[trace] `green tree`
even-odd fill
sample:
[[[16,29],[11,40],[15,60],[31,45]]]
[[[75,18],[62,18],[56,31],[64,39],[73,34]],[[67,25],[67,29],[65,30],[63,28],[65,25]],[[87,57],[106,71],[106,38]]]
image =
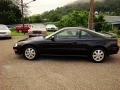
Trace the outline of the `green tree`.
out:
[[[10,24],[19,23],[21,20],[21,15],[22,17],[21,12],[18,6],[11,0],[0,0],[0,23],[3,24]]]
[[[57,15],[58,18],[60,15],[60,20],[62,16],[67,15],[67,14],[72,12],[75,11],[82,11],[80,10],[85,11],[89,11],[89,2],[83,3],[81,1],[77,0],[77,1],[71,4],[67,5],[63,7],[58,8],[54,10],[52,10],[48,12],[43,13],[42,16],[44,18],[48,20],[49,21],[53,21],[51,20],[55,21],[52,19],[49,18],[53,18],[54,15]],[[112,15],[120,15],[120,0],[108,0],[110,1],[106,0],[102,0],[104,1],[99,2],[101,1],[95,1],[94,5],[95,3],[95,11],[97,11],[102,14],[103,12],[103,14]],[[58,20],[56,19],[54,20],[56,21]]]
[[[103,31],[101,32],[110,32],[108,31],[112,30],[112,25],[109,23],[105,22],[104,17],[103,15],[99,15],[94,18],[95,26],[95,31],[99,32]]]
[[[61,28],[64,27],[70,27],[81,26],[86,27],[87,26],[88,12],[84,11],[73,11],[73,12],[68,14],[68,15],[63,16],[61,20],[57,23],[57,26]]]
[[[49,12],[45,12],[41,15],[42,19],[47,21],[48,22],[56,22],[60,20],[62,16],[61,12],[60,14],[58,10],[57,12],[57,8],[56,10],[52,10]]]
[[[103,28],[102,28],[105,22],[104,17],[103,15],[99,15],[94,18],[95,26],[95,31],[100,32],[101,32]]]
[[[40,15],[34,15],[29,17],[28,18],[30,23],[41,23],[42,21],[42,19]]]

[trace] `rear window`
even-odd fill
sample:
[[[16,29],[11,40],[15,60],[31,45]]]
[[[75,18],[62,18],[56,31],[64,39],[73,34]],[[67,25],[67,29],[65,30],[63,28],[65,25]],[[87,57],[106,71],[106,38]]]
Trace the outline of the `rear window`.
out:
[[[89,35],[89,33],[85,31],[81,31],[81,33],[80,38],[83,39],[88,39],[92,37],[90,33]]]

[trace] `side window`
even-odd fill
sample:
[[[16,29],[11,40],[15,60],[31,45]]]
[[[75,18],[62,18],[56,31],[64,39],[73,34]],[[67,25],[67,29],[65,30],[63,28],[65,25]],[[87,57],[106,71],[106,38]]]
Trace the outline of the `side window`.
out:
[[[76,30],[72,29],[67,30],[69,29],[67,29],[62,31],[56,35],[56,39],[78,39],[79,37],[79,30],[75,29]]]
[[[92,37],[89,33],[85,31],[81,31],[81,37],[79,38],[84,39],[91,38]]]

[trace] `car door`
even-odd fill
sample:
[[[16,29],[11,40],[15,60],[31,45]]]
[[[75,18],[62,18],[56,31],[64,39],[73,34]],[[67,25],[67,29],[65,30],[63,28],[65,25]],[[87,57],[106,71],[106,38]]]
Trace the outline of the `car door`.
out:
[[[51,41],[47,42],[47,49],[49,54],[59,54],[63,55],[76,53],[77,49],[77,45],[76,47],[77,43],[75,42],[79,41],[80,33],[81,32],[77,29],[67,29],[63,30],[58,33],[54,35],[54,40],[52,40],[48,39]]]

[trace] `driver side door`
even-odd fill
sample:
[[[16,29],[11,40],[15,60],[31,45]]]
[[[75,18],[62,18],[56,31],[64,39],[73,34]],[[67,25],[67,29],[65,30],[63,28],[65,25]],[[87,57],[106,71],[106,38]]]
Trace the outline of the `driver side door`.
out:
[[[54,35],[54,40],[50,40],[47,44],[47,48],[49,52],[47,53],[52,54],[64,55],[68,54],[71,55],[69,54],[74,54],[78,52],[75,52],[79,49],[77,49],[78,45],[77,47],[77,42],[79,41],[80,37],[80,30],[76,29],[66,29],[64,30],[63,30],[58,33]]]

